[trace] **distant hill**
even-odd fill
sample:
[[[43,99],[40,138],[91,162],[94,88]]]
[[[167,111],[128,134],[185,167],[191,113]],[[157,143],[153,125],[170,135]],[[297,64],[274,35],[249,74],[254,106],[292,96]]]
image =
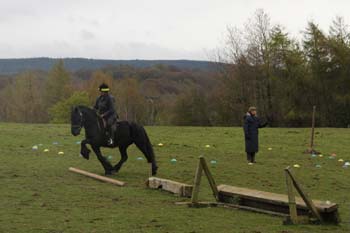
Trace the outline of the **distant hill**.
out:
[[[109,66],[127,65],[132,66],[138,68],[142,68],[149,67],[160,64],[178,67],[178,68],[183,69],[209,70],[212,69],[212,62],[205,61],[185,60],[103,60],[97,59],[75,58],[63,58],[66,69],[72,72],[75,72],[79,70],[94,70]],[[50,70],[54,63],[55,63],[60,59],[52,58],[24,58],[22,59],[0,59],[0,75],[9,75],[16,74],[28,70],[39,70],[46,71]]]

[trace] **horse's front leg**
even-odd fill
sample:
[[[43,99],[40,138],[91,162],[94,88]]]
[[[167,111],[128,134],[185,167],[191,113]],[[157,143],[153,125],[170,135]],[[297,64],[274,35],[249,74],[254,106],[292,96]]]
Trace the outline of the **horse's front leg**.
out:
[[[118,172],[122,166],[124,162],[125,163],[126,162],[128,158],[127,151],[127,147],[123,146],[124,147],[119,147],[120,155],[121,153],[121,158],[120,160],[114,167],[115,172]]]
[[[89,155],[91,151],[91,150],[88,149],[86,145],[87,144],[89,144],[89,141],[87,139],[83,139],[85,140],[81,141],[81,151],[80,153],[82,157],[88,160],[89,160]]]
[[[105,158],[102,154],[100,148],[100,147],[92,145],[91,145],[93,150],[95,153],[98,159],[102,165],[105,171],[105,175],[112,175],[114,171],[113,167],[112,166],[109,162],[109,161],[105,159]]]

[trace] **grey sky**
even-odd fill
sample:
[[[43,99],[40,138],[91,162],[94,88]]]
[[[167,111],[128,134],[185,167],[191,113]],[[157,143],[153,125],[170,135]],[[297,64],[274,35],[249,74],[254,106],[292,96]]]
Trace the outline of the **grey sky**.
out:
[[[172,0],[70,0],[0,0],[0,58],[29,57],[49,56],[54,57],[78,57],[116,59],[193,59],[208,60],[208,51],[219,46],[222,41],[227,25],[240,26],[259,8],[264,9],[271,17],[272,23],[278,23],[284,26],[294,36],[304,29],[308,21],[312,20],[319,24],[326,31],[335,15],[344,16],[346,23],[350,24],[350,1],[344,0],[246,0]]]

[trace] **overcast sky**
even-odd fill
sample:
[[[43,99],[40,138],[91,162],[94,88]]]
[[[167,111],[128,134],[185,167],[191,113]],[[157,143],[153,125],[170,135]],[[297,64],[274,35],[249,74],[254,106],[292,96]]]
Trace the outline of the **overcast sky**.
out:
[[[346,23],[350,24],[350,1],[345,0],[219,0],[108,0],[0,0],[0,58],[39,57],[77,57],[115,59],[185,59],[208,60],[208,53],[222,43],[226,26],[241,26],[258,8],[262,8],[270,15],[272,23],[282,24],[293,36],[297,36],[305,27],[308,21],[312,20],[320,25],[323,30],[327,30],[333,18],[337,15],[344,16]]]

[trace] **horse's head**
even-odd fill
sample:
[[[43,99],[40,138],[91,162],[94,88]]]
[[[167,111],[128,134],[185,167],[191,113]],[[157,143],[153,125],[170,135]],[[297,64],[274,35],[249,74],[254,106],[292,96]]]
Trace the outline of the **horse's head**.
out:
[[[73,136],[77,136],[79,135],[81,130],[83,126],[83,114],[79,106],[75,106],[77,107],[73,107],[71,111],[71,132]]]

